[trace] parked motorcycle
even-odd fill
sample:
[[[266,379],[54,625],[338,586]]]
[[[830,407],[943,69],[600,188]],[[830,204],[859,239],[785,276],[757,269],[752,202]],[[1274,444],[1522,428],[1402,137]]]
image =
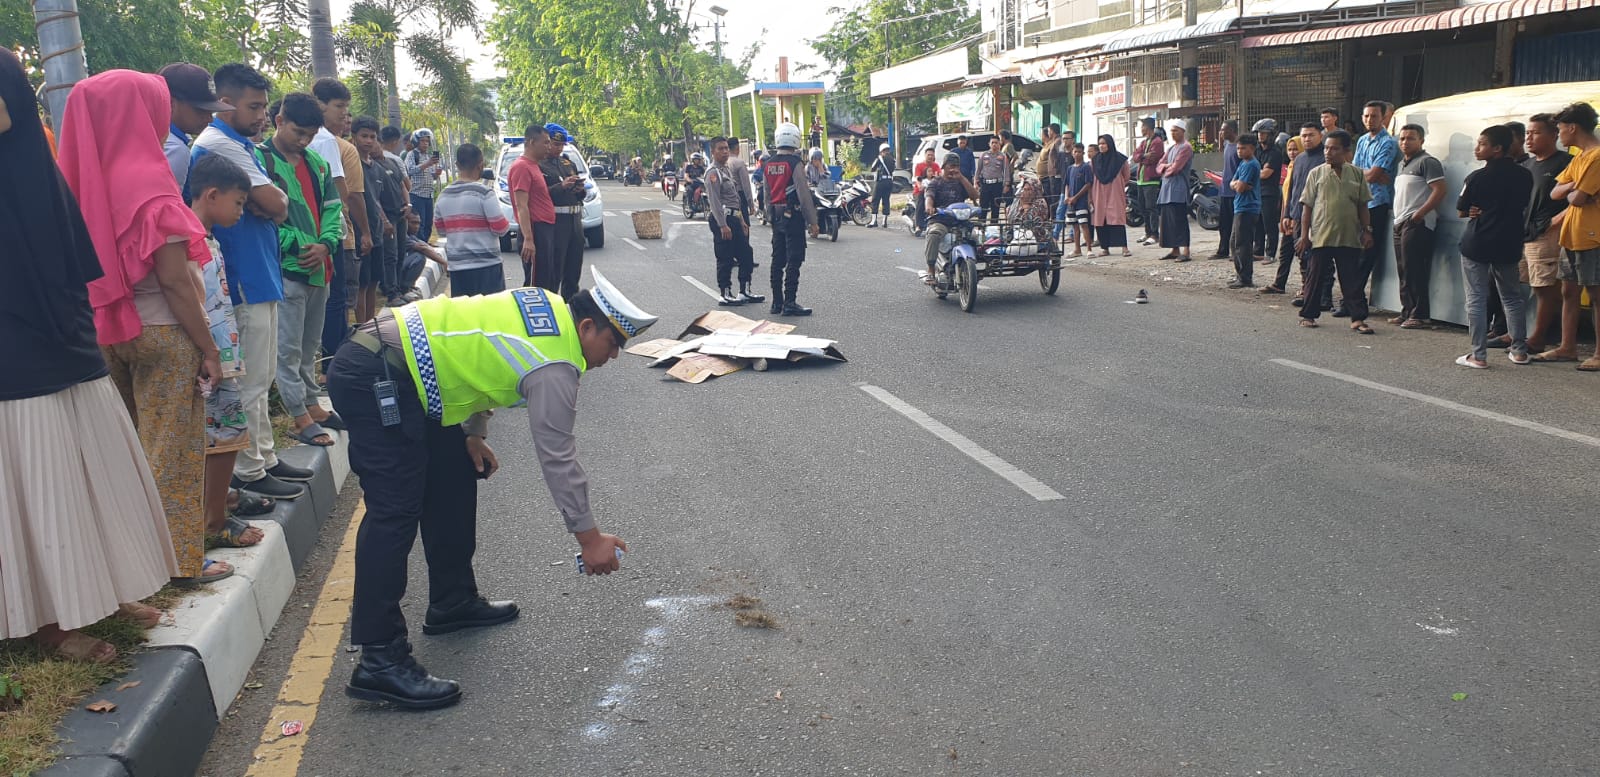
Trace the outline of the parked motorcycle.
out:
[[[682,201],[682,211],[685,219],[693,219],[698,215],[704,213],[708,214],[710,209],[708,196],[705,185],[696,180],[691,180],[686,191]]]
[[[858,226],[866,226],[871,223],[872,217],[870,210],[871,198],[873,194],[873,184],[866,180],[866,176],[857,176],[841,192],[841,205],[854,224]]]
[[[1221,175],[1218,171],[1204,170],[1204,177],[1196,176],[1191,183],[1190,213],[1203,229],[1216,231],[1220,224],[1220,207]]]
[[[839,229],[846,214],[844,203],[845,191],[836,184],[829,179],[812,191],[817,211],[817,221],[819,233],[827,235],[832,242],[837,242]]]
[[[661,188],[663,193],[670,200],[676,200],[679,193],[678,177],[676,173],[670,172],[663,174],[661,180],[662,184]]]
[[[624,186],[642,186],[641,174],[636,169],[629,167],[624,171],[623,182]]]

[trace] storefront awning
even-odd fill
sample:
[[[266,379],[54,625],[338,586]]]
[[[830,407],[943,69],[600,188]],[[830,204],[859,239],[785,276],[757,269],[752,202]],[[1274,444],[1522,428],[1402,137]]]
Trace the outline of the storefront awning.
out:
[[[1141,49],[1180,42],[1187,40],[1221,34],[1231,30],[1238,16],[1232,14],[1227,14],[1197,24],[1166,29],[1151,32],[1144,29],[1129,30],[1103,44],[1100,53],[1108,53]]]
[[[972,76],[964,82],[963,87],[967,88],[1008,85],[1021,82],[1021,70],[1010,70],[1004,72],[980,74]]]
[[[1472,4],[1439,13],[1353,25],[1339,26],[1251,37],[1244,40],[1242,45],[1246,48],[1274,47],[1453,29],[1533,16],[1600,7],[1600,0],[1500,0],[1496,2]]]
[[[870,97],[874,99],[903,98],[937,93],[960,87],[971,75],[968,71],[968,56],[966,47],[959,47],[950,51],[934,54],[870,73]]]

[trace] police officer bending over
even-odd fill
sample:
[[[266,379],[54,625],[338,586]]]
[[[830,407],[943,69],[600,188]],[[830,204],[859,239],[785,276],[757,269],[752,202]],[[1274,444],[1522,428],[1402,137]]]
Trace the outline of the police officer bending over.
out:
[[[544,479],[568,529],[578,540],[587,574],[608,574],[618,568],[617,549],[627,550],[624,541],[599,530],[590,509],[587,477],[577,458],[573,433],[580,376],[614,358],[629,337],[637,336],[657,320],[631,303],[596,270],[593,289],[574,295],[570,303],[541,288],[521,288],[490,295],[424,300],[386,311],[360,328],[340,349],[329,367],[329,395],[349,426],[351,468],[360,478],[368,511],[358,533],[350,641],[362,647],[362,657],[347,686],[348,696],[424,710],[454,704],[462,694],[457,682],[433,677],[413,658],[400,605],[407,584],[407,560],[420,525],[429,571],[429,603],[422,632],[436,634],[509,622],[520,613],[514,602],[490,602],[479,594],[471,564],[475,548],[477,480],[494,474],[499,464],[486,441],[489,410],[525,404]]]

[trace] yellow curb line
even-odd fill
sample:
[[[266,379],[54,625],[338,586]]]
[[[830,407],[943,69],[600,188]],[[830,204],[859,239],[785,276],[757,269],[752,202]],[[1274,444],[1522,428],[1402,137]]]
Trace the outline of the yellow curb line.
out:
[[[306,630],[293,656],[274,708],[263,732],[245,777],[293,777],[298,774],[302,757],[313,727],[321,698],[336,657],[342,652],[342,633],[348,619],[354,588],[356,536],[365,514],[365,500],[358,503],[316,603]],[[286,721],[299,721],[303,727],[302,733],[284,737],[281,728]]]

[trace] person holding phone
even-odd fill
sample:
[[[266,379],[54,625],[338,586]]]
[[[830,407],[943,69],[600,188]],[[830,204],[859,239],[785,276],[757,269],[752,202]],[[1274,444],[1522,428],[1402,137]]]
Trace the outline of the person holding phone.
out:
[[[431,238],[433,226],[435,182],[442,171],[440,164],[441,154],[433,148],[433,134],[430,129],[420,128],[413,133],[414,148],[405,155],[404,159],[407,173],[411,181],[410,197],[413,210],[421,219],[420,239],[427,241]]]

